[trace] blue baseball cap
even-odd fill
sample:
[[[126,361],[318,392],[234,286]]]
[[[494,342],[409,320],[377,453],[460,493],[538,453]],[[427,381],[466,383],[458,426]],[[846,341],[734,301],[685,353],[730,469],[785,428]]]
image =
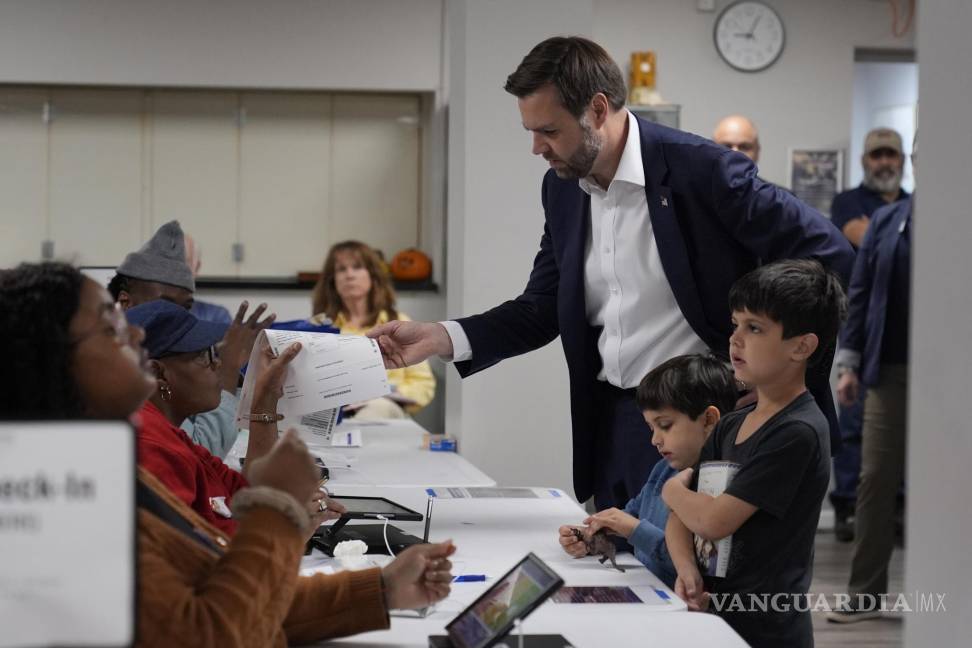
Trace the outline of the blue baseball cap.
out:
[[[196,352],[201,351],[219,342],[225,335],[228,325],[199,320],[186,309],[166,300],[156,300],[139,305],[127,310],[126,315],[129,323],[144,328],[146,336],[143,345],[151,359],[156,359],[171,354]]]

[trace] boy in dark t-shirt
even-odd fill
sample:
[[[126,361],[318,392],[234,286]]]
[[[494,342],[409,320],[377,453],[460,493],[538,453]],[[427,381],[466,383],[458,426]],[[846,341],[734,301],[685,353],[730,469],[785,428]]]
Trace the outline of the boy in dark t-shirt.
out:
[[[846,299],[838,278],[813,260],[788,260],[761,267],[738,280],[729,295],[734,330],[729,351],[736,378],[756,390],[757,404],[723,417],[701,452],[699,467],[681,472],[666,483],[661,495],[672,511],[666,527],[666,540],[677,574],[675,591],[693,609],[713,609],[753,646],[813,646],[813,633],[806,595],[811,581],[814,536],[823,499],[828,489],[830,455],[828,422],[805,387],[806,367],[833,354],[838,327],[846,312]]]

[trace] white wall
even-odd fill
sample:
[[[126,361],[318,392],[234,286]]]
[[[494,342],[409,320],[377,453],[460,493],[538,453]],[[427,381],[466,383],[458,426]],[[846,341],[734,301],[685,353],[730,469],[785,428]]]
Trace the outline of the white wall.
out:
[[[309,88],[339,90],[434,90],[438,88],[441,39],[441,0],[208,0],[201,2],[194,0],[6,0],[0,4],[0,82],[255,88]]]
[[[853,76],[853,104],[850,147],[848,158],[849,187],[857,186],[863,180],[863,172],[860,160],[866,135],[869,130],[879,127],[895,128],[902,136],[905,154],[910,155],[914,129],[914,107],[918,99],[918,63],[883,63],[861,62],[855,64]],[[910,160],[906,157],[902,185],[907,191],[911,191],[914,185]]]
[[[546,165],[530,154],[530,139],[521,124],[515,98],[502,91],[506,79],[532,47],[545,38],[557,34],[589,34],[592,21],[590,0],[538,0],[527,3],[514,0],[455,0],[449,2],[450,119],[448,225],[448,315],[457,316],[482,311],[522,292],[544,227],[539,188]],[[568,385],[562,350],[558,341],[539,351],[513,359],[460,382],[451,368],[448,372],[446,430],[460,435],[460,452],[502,484],[558,486],[572,492]]]
[[[907,614],[905,621],[905,646],[967,646],[972,632],[972,552],[969,547],[972,529],[968,495],[972,492],[972,436],[968,404],[972,382],[972,349],[968,337],[968,324],[972,319],[972,262],[969,255],[972,227],[969,206],[972,202],[968,155],[972,147],[972,132],[966,127],[972,95],[968,64],[972,57],[972,4],[964,0],[920,2],[918,45],[921,69],[920,84],[918,183],[915,216],[913,272],[909,414],[907,551],[905,555],[905,590],[946,593],[947,614]]]
[[[713,46],[712,29],[718,13],[699,13],[693,0],[594,0],[593,38],[605,46],[627,74],[631,51],[653,49],[658,55],[657,87],[667,101],[682,104],[682,128],[709,137],[718,119],[734,111],[750,116],[758,126],[762,146],[760,174],[767,179],[785,185],[787,147],[849,147],[851,126],[853,59],[855,47],[912,47],[913,31],[900,40],[891,36],[891,16],[888,3],[863,0],[769,0],[783,21],[787,40],[783,54],[774,66],[764,72],[749,74],[735,71],[722,61]],[[717,0],[718,11],[729,4],[729,0]]]

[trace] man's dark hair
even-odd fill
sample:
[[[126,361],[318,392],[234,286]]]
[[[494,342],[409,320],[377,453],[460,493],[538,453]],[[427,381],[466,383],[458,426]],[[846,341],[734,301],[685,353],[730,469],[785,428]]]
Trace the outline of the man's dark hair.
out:
[[[131,278],[121,274],[116,273],[109,283],[107,289],[115,302],[117,302],[122,291],[129,292],[131,291],[130,284]]]
[[[614,110],[620,110],[626,102],[626,88],[620,68],[600,45],[582,37],[551,37],[533,48],[507,80],[504,89],[518,98],[529,96],[547,84],[551,84],[557,89],[563,106],[577,119],[581,117],[596,93],[603,93]]]
[[[712,356],[699,354],[676,356],[650,371],[643,379],[636,390],[636,403],[641,410],[659,410],[667,407],[683,413],[693,419],[697,418],[710,406],[716,406],[722,415],[734,410],[738,397],[738,386],[731,370],[724,362]]]
[[[3,342],[5,366],[0,379],[0,419],[69,419],[82,417],[82,401],[70,368],[74,348],[69,333],[70,323],[79,307],[83,275],[74,267],[60,263],[22,264],[14,269],[0,271],[0,338]]]
[[[832,356],[835,349],[838,331],[847,314],[847,299],[839,277],[814,259],[779,261],[757,268],[736,281],[729,292],[729,304],[731,311],[746,311],[767,317],[782,325],[784,339],[811,333],[818,337],[818,347],[807,362],[809,366],[816,367],[823,358]]]

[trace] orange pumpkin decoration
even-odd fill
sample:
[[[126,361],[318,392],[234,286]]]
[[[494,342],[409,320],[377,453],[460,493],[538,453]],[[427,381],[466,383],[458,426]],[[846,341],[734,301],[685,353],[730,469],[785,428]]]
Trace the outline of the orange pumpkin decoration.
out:
[[[390,268],[392,277],[396,280],[403,281],[422,281],[427,280],[431,277],[432,267],[430,258],[423,252],[415,248],[410,248],[399,252],[393,257]]]

